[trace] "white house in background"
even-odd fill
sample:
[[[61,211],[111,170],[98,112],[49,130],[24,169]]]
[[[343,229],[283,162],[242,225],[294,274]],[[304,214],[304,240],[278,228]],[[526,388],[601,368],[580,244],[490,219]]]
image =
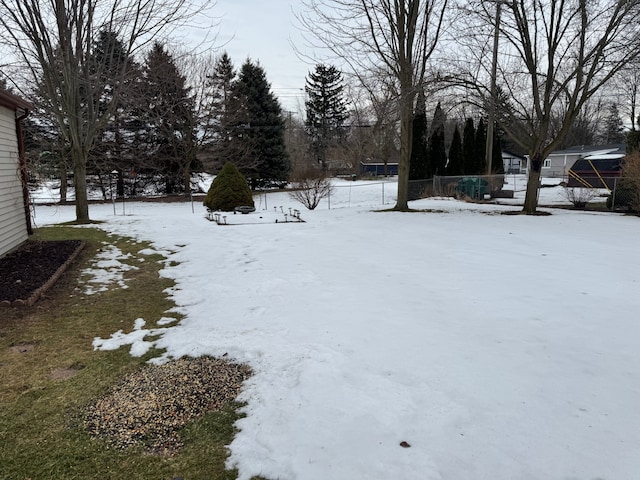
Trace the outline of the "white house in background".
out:
[[[504,168],[504,172],[507,174],[522,174],[526,173],[527,165],[527,157],[517,155],[502,149],[502,157]]]
[[[30,219],[26,167],[22,137],[21,122],[27,115],[31,107],[28,103],[0,88],[0,258],[24,242],[32,232]]]
[[[610,145],[589,146],[587,145],[575,146],[562,150],[552,152],[543,162],[541,173],[542,177],[555,177],[566,178],[569,170],[576,161],[585,157],[624,153],[626,149],[625,145],[621,144],[614,144]]]

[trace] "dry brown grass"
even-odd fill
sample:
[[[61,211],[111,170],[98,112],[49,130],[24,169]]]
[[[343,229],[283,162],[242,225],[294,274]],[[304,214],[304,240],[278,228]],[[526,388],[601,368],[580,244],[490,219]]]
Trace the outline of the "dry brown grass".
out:
[[[164,291],[172,282],[158,275],[165,259],[160,256],[145,256],[142,263],[138,252],[150,245],[125,238],[113,237],[95,228],[56,227],[39,230],[36,235],[44,239],[78,238],[87,242],[87,246],[76,261],[44,298],[30,308],[7,308],[0,311],[0,470],[0,479],[100,479],[113,478],[157,479],[181,477],[192,479],[233,479],[237,474],[224,468],[227,452],[225,445],[231,442],[234,432],[233,424],[238,417],[234,406],[228,406],[219,412],[207,414],[180,431],[185,447],[178,455],[168,458],[145,454],[142,449],[115,450],[107,441],[92,438],[79,421],[87,406],[106,393],[122,378],[145,367],[145,363],[156,351],[139,358],[132,357],[126,348],[110,351],[94,351],[92,342],[95,337],[107,338],[118,329],[130,330],[136,317],[143,317],[151,328],[174,306]],[[104,241],[132,256],[124,261],[135,264],[139,269],[125,272],[128,289],[115,287],[99,294],[85,295],[80,283],[82,269],[87,267]]]

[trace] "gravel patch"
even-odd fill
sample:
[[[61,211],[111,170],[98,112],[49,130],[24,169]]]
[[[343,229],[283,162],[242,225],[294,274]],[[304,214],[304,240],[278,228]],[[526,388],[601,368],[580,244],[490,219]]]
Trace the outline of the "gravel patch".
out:
[[[183,358],[160,365],[150,365],[126,377],[111,391],[88,408],[84,418],[84,427],[94,436],[104,438],[117,448],[143,445],[149,452],[162,455],[173,455],[183,446],[178,430],[192,420],[208,412],[217,410],[236,399],[243,383],[252,373],[248,366],[210,357]]]

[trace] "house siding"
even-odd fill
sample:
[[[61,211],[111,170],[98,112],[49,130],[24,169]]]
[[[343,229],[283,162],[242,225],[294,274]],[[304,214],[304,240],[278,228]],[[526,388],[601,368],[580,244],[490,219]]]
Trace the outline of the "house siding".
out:
[[[23,199],[22,186],[19,169],[18,146],[15,111],[0,105],[0,258],[18,246],[28,238]]]

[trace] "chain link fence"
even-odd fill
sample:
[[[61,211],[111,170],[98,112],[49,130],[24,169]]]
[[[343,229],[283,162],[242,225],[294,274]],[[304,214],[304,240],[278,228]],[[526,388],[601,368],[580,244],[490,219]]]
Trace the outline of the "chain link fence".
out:
[[[413,200],[430,197],[444,197],[467,198],[477,200],[481,200],[487,198],[512,198],[514,193],[514,188],[508,188],[505,175],[467,175],[463,176],[435,176],[430,179],[409,181],[409,199]]]
[[[610,189],[610,194],[607,200],[607,207],[611,210],[624,210],[640,212],[640,178],[618,177],[612,177],[603,179],[609,184],[613,186]]]

